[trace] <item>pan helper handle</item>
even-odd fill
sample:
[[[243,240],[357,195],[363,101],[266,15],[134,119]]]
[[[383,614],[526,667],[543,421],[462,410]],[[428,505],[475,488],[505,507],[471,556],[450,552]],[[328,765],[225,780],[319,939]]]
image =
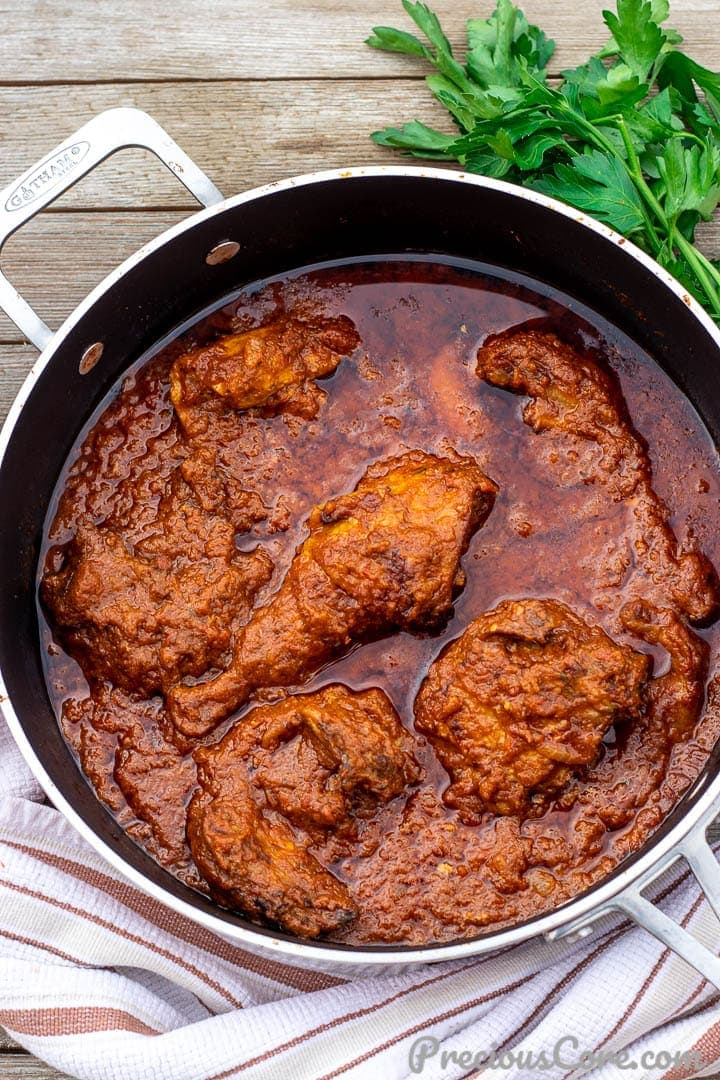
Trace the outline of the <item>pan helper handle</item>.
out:
[[[7,239],[24,224],[109,156],[121,149],[136,147],[151,150],[202,205],[208,207],[224,201],[222,193],[155,120],[139,109],[122,107],[110,109],[96,116],[13,182],[0,192],[0,253]],[[24,299],[16,291],[4,275],[0,272],[0,306],[28,339],[42,351],[54,334]]]
[[[663,872],[682,860],[689,866],[716,917],[720,921],[720,864],[706,836],[707,830],[717,817],[718,807],[714,803],[690,830],[681,842],[668,850],[653,867],[619,892],[616,896],[595,908],[591,915],[580,918],[545,936],[550,940],[566,937],[582,937],[592,932],[592,924],[607,914],[620,913],[629,917],[681,957],[720,990],[720,942],[716,939],[711,949],[663,911],[645,893]]]

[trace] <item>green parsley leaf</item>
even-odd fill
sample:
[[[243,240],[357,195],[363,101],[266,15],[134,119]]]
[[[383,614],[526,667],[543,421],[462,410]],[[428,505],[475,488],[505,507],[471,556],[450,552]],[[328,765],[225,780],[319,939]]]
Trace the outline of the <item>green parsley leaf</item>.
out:
[[[720,198],[720,146],[708,140],[703,148],[695,144],[685,148],[680,139],[668,140],[663,153],[657,160],[658,169],[664,188],[662,197],[665,210],[669,219],[674,222],[686,211],[694,211],[704,220],[709,220]]]
[[[635,187],[620,162],[593,150],[575,157],[570,164],[558,164],[553,174],[536,181],[532,186],[537,190],[570,203],[579,209],[591,214],[625,235],[629,236],[645,227],[646,217],[641,200]]]
[[[617,0],[617,14],[607,10],[603,12],[603,17],[612,34],[622,60],[641,82],[645,81],[666,42],[666,37],[653,13],[653,6],[649,0]]]
[[[699,119],[703,126],[720,127],[720,74],[714,73],[703,67],[681,52],[673,51],[665,59],[658,75],[658,85],[663,88],[672,87],[680,96],[679,108],[685,115]],[[696,87],[703,91],[705,106],[700,103]]]
[[[554,45],[539,28],[529,25],[523,13],[508,0],[498,0],[497,9],[489,19],[469,19],[467,25],[467,32],[469,49],[466,59],[466,65],[469,76],[485,88],[495,87],[518,88],[521,69],[525,69],[544,79],[547,65],[554,51]]]
[[[424,58],[432,61],[432,54],[415,35],[405,31],[383,26],[375,26],[371,35],[366,40],[366,44],[376,49],[407,54]]]
[[[446,153],[447,149],[454,141],[452,137],[429,127],[416,120],[405,124],[402,128],[388,128],[381,132],[373,133],[372,138],[378,144],[411,151],[415,154],[430,155],[452,159],[452,155]]]

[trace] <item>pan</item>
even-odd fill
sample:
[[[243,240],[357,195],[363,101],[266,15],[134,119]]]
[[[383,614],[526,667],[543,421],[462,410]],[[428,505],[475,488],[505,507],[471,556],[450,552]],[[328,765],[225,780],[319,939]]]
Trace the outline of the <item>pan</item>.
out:
[[[3,715],[25,759],[53,804],[117,871],[172,910],[258,954],[342,973],[400,970],[408,965],[484,955],[535,938],[557,939],[592,934],[601,919],[618,912],[635,920],[720,988],[720,959],[650,902],[645,890],[674,863],[685,860],[720,918],[720,868],[705,835],[720,810],[720,746],[664,823],[639,850],[596,886],[547,914],[458,943],[421,947],[314,944],[258,926],[183,885],[134,844],[96,798],[62,736],[47,694],[40,652],[35,596],[37,563],[44,521],[59,472],[84,422],[131,361],[187,319],[247,283],[312,263],[401,252],[452,256],[507,268],[547,283],[599,311],[652,355],[695,406],[717,445],[720,440],[720,332],[680,285],[644,253],[600,223],[552,199],[496,180],[440,169],[404,166],[353,168],[294,177],[227,199],[152,118],[138,110],[121,107],[98,115],[0,193],[0,249],[9,236],[109,155],[128,146],[150,149],[204,207],[143,247],[103,280],[54,333],[0,273],[0,305],[40,353],[11,409],[0,437],[0,699]]]

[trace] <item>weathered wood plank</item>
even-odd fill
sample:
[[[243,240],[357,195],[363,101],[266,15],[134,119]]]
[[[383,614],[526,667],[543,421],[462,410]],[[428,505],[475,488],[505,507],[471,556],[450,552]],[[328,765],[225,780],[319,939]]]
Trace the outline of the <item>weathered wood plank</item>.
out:
[[[68,1074],[62,1073],[43,1063],[26,1053],[0,1054],[0,1075],[3,1080],[71,1080]]]
[[[18,1052],[22,1052],[20,1047],[13,1041],[4,1029],[0,1027],[0,1053],[5,1053],[9,1051]],[[0,1062],[3,1060],[0,1057]]]
[[[363,77],[406,73],[416,69],[406,57],[372,51],[362,44],[374,24],[412,26],[396,0],[267,0],[261,4],[251,0],[173,0],[170,20],[166,0],[147,0],[143,5],[106,0],[57,2],[50,0],[31,0],[21,8],[7,0],[0,3],[3,34],[0,40],[0,72],[3,81],[28,83],[79,80],[117,80],[157,78],[305,78],[318,75]],[[599,0],[577,0],[571,5],[550,4],[547,0],[524,0],[523,6],[530,20],[540,23],[559,44],[553,68],[558,71],[583,59],[607,40]],[[704,64],[718,58],[715,0],[673,0],[672,23],[690,40],[693,54]],[[432,0],[454,46],[460,47],[464,39],[464,24],[469,15],[486,16],[495,5],[489,0]]]
[[[10,407],[24,379],[37,355],[36,351],[32,346],[25,344],[14,344],[10,345],[0,345],[0,424],[4,421]]]
[[[8,241],[2,266],[12,282],[51,327],[57,326],[104,276],[141,245],[185,216],[182,210],[173,209],[161,211],[92,213],[88,212],[42,214]],[[712,254],[720,254],[720,218],[703,230],[703,249]],[[0,341],[21,342],[22,337],[7,317],[0,313]]]
[[[5,1080],[58,1080],[67,1076],[29,1055],[11,1039],[4,1029],[0,1028],[0,1077]]]
[[[0,132],[0,186],[11,182],[67,135],[105,108],[130,104],[146,110],[160,122],[227,195],[296,173],[361,163],[381,163],[401,160],[392,151],[376,146],[368,136],[373,129],[414,118],[452,130],[447,114],[431,97],[419,80],[316,80],[279,84],[259,81],[210,84],[175,83],[108,86],[0,87],[0,110],[6,119]],[[129,149],[104,163],[55,204],[60,207],[194,206],[193,200],[151,153]]]

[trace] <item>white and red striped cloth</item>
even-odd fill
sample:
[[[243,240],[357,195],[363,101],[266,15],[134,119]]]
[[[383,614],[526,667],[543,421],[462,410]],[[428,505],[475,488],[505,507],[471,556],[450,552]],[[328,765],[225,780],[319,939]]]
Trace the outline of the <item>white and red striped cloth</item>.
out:
[[[259,958],[182,919],[117,876],[54,810],[41,803],[41,794],[0,719],[0,1021],[20,1045],[71,1076],[93,1080],[325,1080],[332,1078],[387,1080],[417,1076],[439,1080],[484,1074],[502,1077],[527,1076],[533,1062],[546,1077],[685,1077],[713,1073],[720,1056],[720,994],[646,933],[616,921],[582,943],[535,943],[491,958],[415,968],[405,974],[342,979]],[[717,941],[717,927],[692,878],[678,874],[662,882],[663,907],[693,932]]]

